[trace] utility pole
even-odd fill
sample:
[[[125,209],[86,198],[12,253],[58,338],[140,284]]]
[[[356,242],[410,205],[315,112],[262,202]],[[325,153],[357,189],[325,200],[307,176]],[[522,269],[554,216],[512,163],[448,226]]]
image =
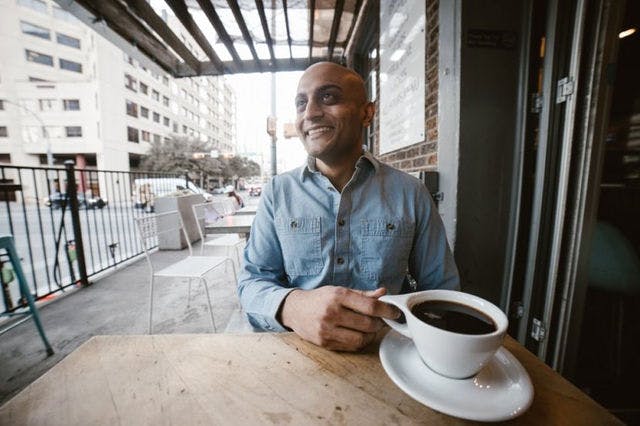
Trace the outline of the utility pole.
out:
[[[275,128],[271,135],[271,175],[273,176],[277,175],[277,149],[276,145],[277,139],[277,132]],[[273,120],[275,126],[276,118],[276,79],[275,72],[271,72],[271,116]],[[276,28],[275,16],[276,12],[276,1],[272,0],[272,28]]]

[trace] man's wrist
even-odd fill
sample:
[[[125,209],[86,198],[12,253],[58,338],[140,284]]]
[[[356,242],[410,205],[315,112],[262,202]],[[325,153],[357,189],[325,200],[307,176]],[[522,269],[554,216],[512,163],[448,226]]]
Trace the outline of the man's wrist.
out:
[[[289,331],[293,331],[294,315],[291,314],[294,310],[295,300],[298,295],[297,293],[303,291],[299,289],[294,289],[285,296],[281,303],[276,316],[276,320],[284,327]]]

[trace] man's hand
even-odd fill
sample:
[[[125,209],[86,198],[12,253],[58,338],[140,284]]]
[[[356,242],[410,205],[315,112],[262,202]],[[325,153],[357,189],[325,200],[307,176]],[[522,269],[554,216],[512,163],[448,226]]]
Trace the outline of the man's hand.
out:
[[[325,286],[312,290],[293,290],[285,299],[281,308],[281,321],[283,325],[292,329],[301,337],[314,343],[332,350],[351,351],[359,350],[371,342],[375,337],[376,332],[382,328],[384,322],[379,318],[397,319],[401,312],[395,307],[376,300],[387,292],[385,288],[379,288],[373,291],[361,291],[335,286]]]

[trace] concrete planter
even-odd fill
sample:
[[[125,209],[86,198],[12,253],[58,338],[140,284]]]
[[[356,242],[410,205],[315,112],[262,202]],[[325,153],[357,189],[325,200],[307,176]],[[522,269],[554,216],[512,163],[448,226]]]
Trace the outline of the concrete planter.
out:
[[[202,203],[205,201],[203,196],[199,194],[190,194],[192,195],[174,196],[168,196],[160,197],[155,199],[155,213],[164,213],[176,210],[180,212],[186,231],[191,243],[200,239],[200,235],[198,231],[198,227],[193,214],[192,205]],[[164,233],[159,236],[159,250],[178,250],[186,248],[187,244],[183,234],[179,229],[175,231]],[[177,226],[176,223],[171,226]]]

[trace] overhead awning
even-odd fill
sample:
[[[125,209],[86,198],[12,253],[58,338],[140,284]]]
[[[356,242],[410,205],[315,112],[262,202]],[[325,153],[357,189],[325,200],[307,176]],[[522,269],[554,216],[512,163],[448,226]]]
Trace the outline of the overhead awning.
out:
[[[341,62],[363,6],[363,0],[132,0],[55,0],[59,5],[90,25],[105,25],[112,31],[175,77],[300,70],[315,62],[326,60]]]

